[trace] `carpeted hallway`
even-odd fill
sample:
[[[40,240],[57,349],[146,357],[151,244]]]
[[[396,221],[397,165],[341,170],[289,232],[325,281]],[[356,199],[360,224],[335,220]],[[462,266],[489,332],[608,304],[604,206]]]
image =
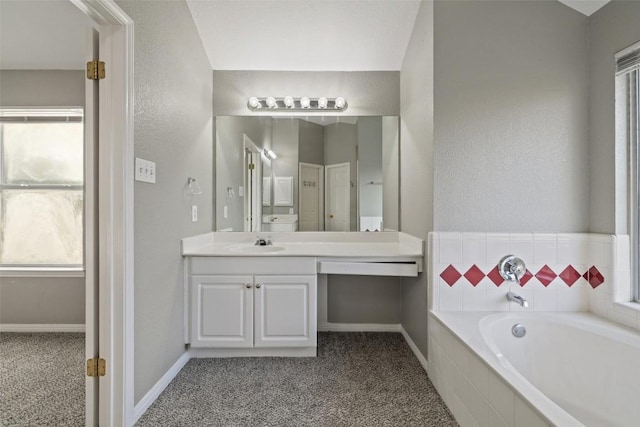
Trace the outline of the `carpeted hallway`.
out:
[[[0,336],[0,426],[49,426],[63,427],[85,426],[85,337],[83,333],[10,333],[2,332]]]
[[[397,333],[320,333],[318,337],[318,358],[267,358],[193,359],[188,363],[135,426],[141,427],[174,426],[424,426],[444,427],[457,425],[420,365],[401,335]]]

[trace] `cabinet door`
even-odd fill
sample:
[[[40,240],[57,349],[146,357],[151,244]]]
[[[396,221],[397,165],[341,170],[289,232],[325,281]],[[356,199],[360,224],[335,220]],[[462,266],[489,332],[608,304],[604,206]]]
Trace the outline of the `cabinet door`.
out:
[[[228,348],[253,347],[253,276],[192,276],[191,329],[191,347],[219,347]]]
[[[310,275],[308,276],[255,276],[255,318],[254,322],[255,328],[254,339],[255,347],[315,347],[317,343],[317,329],[316,306],[317,293],[316,276]]]

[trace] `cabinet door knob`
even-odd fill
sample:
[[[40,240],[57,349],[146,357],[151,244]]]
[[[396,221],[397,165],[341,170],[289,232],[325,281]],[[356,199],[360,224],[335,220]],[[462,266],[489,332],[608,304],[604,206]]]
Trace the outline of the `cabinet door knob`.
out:
[[[252,285],[250,284],[246,284],[246,288],[249,289],[250,289]]]
[[[259,289],[261,286],[261,284],[256,284],[256,288]]]

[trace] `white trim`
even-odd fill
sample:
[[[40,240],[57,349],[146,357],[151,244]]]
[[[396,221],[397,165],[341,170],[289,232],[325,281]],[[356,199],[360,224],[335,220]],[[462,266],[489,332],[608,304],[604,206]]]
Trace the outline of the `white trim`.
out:
[[[85,277],[85,271],[81,268],[77,269],[71,268],[53,268],[49,267],[45,268],[29,267],[0,267],[0,277]]]
[[[400,325],[400,330],[405,340],[411,349],[421,365],[427,374],[429,373],[428,366],[428,362],[424,355],[420,351],[416,345],[402,325]]]
[[[386,324],[364,323],[338,323],[324,322],[318,324],[318,331],[321,332],[402,332],[402,326],[399,324]]]
[[[0,332],[19,332],[23,333],[36,332],[76,332],[85,333],[85,324],[0,324]]]
[[[253,347],[251,348],[190,348],[190,354],[191,358],[216,358],[259,357],[317,357],[317,347],[297,347],[277,348]]]
[[[133,424],[137,423],[137,422],[165,389],[189,361],[191,357],[188,351],[182,355],[143,397],[134,407],[133,420]]]
[[[640,49],[640,41],[635,43],[630,46],[619,51],[614,55],[614,57],[616,61],[620,58],[636,50]]]

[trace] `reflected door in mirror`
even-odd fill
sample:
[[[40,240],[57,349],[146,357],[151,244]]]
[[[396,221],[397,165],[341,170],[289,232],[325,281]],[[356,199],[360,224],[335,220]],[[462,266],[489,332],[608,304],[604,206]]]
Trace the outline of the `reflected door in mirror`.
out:
[[[299,167],[299,227],[300,231],[324,231],[323,210],[323,202],[324,196],[323,192],[324,166],[300,162]]]
[[[340,163],[342,164],[326,165],[326,180],[325,178],[327,204],[326,209],[327,214],[326,223],[326,231],[350,231],[350,163]]]

